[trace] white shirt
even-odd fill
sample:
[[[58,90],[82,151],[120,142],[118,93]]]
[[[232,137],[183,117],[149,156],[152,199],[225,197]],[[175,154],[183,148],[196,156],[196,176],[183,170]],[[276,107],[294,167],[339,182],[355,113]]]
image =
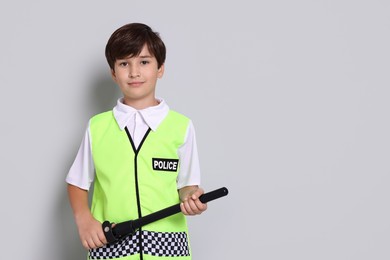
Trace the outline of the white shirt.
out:
[[[137,148],[148,129],[155,131],[163,120],[167,115],[169,111],[169,107],[164,100],[158,98],[159,104],[142,110],[137,110],[132,107],[123,104],[123,99],[119,99],[113,110],[114,117],[122,131],[127,127],[133,140],[134,144]],[[192,185],[200,185],[200,168],[194,128],[192,121],[190,121],[186,134],[184,143],[179,147],[178,151],[180,166],[177,181],[177,189],[187,186]],[[95,170],[92,155],[90,128],[89,122],[86,131],[76,157],[66,178],[66,182],[82,189],[89,190],[95,176]]]

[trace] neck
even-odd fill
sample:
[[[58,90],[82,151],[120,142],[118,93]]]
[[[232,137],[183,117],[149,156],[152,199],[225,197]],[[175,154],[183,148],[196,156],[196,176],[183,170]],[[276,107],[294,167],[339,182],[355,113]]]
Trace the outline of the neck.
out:
[[[153,97],[152,99],[146,100],[137,100],[131,99],[124,97],[123,100],[124,104],[125,104],[132,107],[137,110],[141,110],[146,108],[158,105],[159,103],[157,99]]]

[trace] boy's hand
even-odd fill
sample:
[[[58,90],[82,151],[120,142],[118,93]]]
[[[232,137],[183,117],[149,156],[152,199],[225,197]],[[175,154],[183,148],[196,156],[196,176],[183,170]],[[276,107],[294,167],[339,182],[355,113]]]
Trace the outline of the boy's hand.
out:
[[[207,209],[207,204],[203,204],[199,199],[200,196],[204,193],[203,189],[198,187],[199,186],[186,186],[179,190],[179,193],[181,201],[180,207],[183,214],[188,215],[196,215],[200,214]]]
[[[107,241],[104,234],[101,223],[95,219],[93,217],[91,214],[86,214],[86,216],[81,217],[77,219],[77,223],[80,239],[82,244],[84,248],[89,249],[87,250],[96,248],[101,247],[106,244],[107,244]]]
[[[103,246],[107,243],[102,227],[102,224],[93,217],[88,206],[88,191],[80,188],[74,185],[68,184],[68,193],[75,219],[78,229],[81,242],[83,246],[87,249],[91,249]]]

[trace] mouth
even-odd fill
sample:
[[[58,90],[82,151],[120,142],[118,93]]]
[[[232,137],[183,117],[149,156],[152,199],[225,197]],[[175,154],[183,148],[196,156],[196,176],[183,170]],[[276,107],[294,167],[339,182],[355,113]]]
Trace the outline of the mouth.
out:
[[[132,82],[129,82],[128,85],[132,87],[137,87],[141,86],[144,82],[136,81]]]

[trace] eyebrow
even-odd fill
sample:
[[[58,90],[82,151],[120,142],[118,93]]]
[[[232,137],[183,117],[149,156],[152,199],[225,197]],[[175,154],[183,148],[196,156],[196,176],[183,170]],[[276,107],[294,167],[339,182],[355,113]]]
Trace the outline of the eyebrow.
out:
[[[120,59],[116,59],[122,61],[124,60],[127,60],[133,58],[142,58],[140,59],[147,58],[153,58],[153,56],[151,55],[139,55],[141,56],[129,57],[125,57]]]
[[[144,55],[140,56],[137,57],[141,58],[152,58],[152,56],[150,55]]]

